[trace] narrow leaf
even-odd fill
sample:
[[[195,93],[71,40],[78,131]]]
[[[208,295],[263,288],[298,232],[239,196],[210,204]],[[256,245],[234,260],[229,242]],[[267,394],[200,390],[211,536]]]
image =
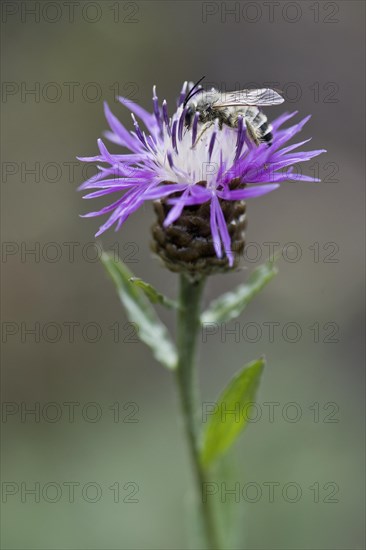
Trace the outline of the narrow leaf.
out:
[[[176,302],[168,298],[164,295],[158,291],[150,284],[137,277],[131,277],[130,282],[141,288],[141,289],[150,301],[152,304],[158,303],[168,308],[173,309],[178,307]]]
[[[269,261],[254,270],[247,283],[240,285],[235,289],[224,294],[212,302],[207,310],[202,314],[201,318],[202,324],[211,323],[226,322],[238,317],[249,303],[266,285],[277,273],[278,271],[273,262]]]
[[[202,463],[207,466],[223,453],[227,451],[247,424],[249,405],[254,402],[256,393],[265,362],[263,357],[250,363],[237,373],[224,390],[217,402],[211,405],[210,409],[206,408],[206,413],[210,410],[212,413],[209,418],[203,437],[203,444],[201,454]]]
[[[237,549],[242,548],[242,531],[245,520],[245,507],[239,506],[235,498],[216,498],[213,503],[216,504],[216,520],[219,533],[222,533],[222,540],[225,540],[227,548]],[[219,487],[225,486],[234,487],[240,477],[241,469],[236,453],[225,454],[215,462],[208,475],[209,480],[214,483]]]
[[[140,289],[130,282],[132,274],[123,262],[114,260],[113,255],[103,252],[101,260],[108,273],[114,282],[116,286],[120,299],[125,308],[128,319],[132,322],[136,323],[139,328],[138,335],[141,340],[150,347],[156,359],[165,366],[170,369],[175,369],[177,362],[177,354],[174,345],[171,341],[166,327],[160,320],[154,310],[148,302]]]

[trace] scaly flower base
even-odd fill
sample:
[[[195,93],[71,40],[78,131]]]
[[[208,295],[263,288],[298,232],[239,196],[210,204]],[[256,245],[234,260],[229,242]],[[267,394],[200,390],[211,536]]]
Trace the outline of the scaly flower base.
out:
[[[246,205],[244,201],[236,201],[226,202],[220,199],[220,203],[231,242],[231,248],[234,254],[234,261],[231,266],[226,254],[221,258],[217,257],[210,227],[210,202],[199,205],[187,206],[179,218],[166,228],[164,222],[172,208],[165,200],[153,202],[157,220],[152,229],[153,240],[151,249],[161,258],[168,269],[174,272],[184,273],[193,280],[197,280],[201,277],[229,271],[237,268],[244,251],[246,222]],[[237,188],[241,185],[239,180],[230,184],[231,189]],[[207,182],[201,182],[203,187]]]

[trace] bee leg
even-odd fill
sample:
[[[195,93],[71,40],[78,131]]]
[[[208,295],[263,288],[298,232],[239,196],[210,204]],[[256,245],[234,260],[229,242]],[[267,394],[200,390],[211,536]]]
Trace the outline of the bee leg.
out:
[[[259,146],[260,143],[256,134],[255,129],[247,119],[246,122],[246,126],[248,134],[250,138],[255,144],[257,146]]]
[[[213,122],[209,122],[211,123],[207,123],[206,125],[197,137],[195,142],[191,148],[192,150],[195,147],[199,140],[208,128],[209,128],[215,123]]]

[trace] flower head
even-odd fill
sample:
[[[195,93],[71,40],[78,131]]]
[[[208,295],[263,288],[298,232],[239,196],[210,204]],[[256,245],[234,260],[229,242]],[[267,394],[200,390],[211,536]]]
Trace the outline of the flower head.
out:
[[[130,131],[126,129],[105,104],[105,115],[111,130],[105,133],[109,140],[129,150],[122,154],[111,154],[101,139],[98,140],[99,155],[92,157],[78,157],[81,161],[98,163],[99,173],[80,185],[80,189],[89,191],[83,198],[89,199],[107,195],[118,196],[111,204],[97,211],[88,213],[85,217],[110,214],[104,224],[99,227],[96,237],[112,226],[118,230],[127,218],[146,201],[153,201],[165,206],[159,212],[161,228],[176,227],[184,212],[206,211],[211,242],[217,258],[222,259],[229,268],[235,264],[232,237],[243,218],[243,209],[239,209],[237,218],[233,213],[243,201],[266,194],[278,188],[281,182],[288,180],[305,181],[320,181],[295,171],[295,166],[320,154],[325,150],[314,150],[306,152],[293,152],[309,140],[285,146],[294,135],[300,132],[310,116],[294,125],[282,130],[282,125],[298,113],[283,114],[272,122],[273,141],[270,147],[265,143],[256,146],[247,134],[246,125],[240,116],[236,129],[225,125],[220,130],[218,120],[203,132],[198,112],[189,127],[185,124],[187,108],[183,103],[189,88],[186,81],[183,86],[175,113],[169,118],[167,102],[159,103],[154,86],[153,91],[153,114],[121,96],[117,99],[131,111],[134,129]],[[232,203],[234,210],[228,206]]]

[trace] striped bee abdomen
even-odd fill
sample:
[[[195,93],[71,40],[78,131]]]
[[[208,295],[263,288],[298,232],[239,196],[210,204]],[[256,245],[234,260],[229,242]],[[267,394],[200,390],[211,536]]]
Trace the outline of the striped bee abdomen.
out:
[[[243,114],[247,123],[247,127],[249,127],[255,135],[253,136],[255,141],[259,142],[264,142],[271,146],[273,138],[272,131],[272,126],[268,122],[267,116],[260,110],[256,107],[249,107]]]
[[[273,137],[272,131],[272,126],[266,121],[262,123],[262,125],[258,128],[260,136],[259,138],[261,142],[265,142],[269,145],[268,146],[272,145]]]

